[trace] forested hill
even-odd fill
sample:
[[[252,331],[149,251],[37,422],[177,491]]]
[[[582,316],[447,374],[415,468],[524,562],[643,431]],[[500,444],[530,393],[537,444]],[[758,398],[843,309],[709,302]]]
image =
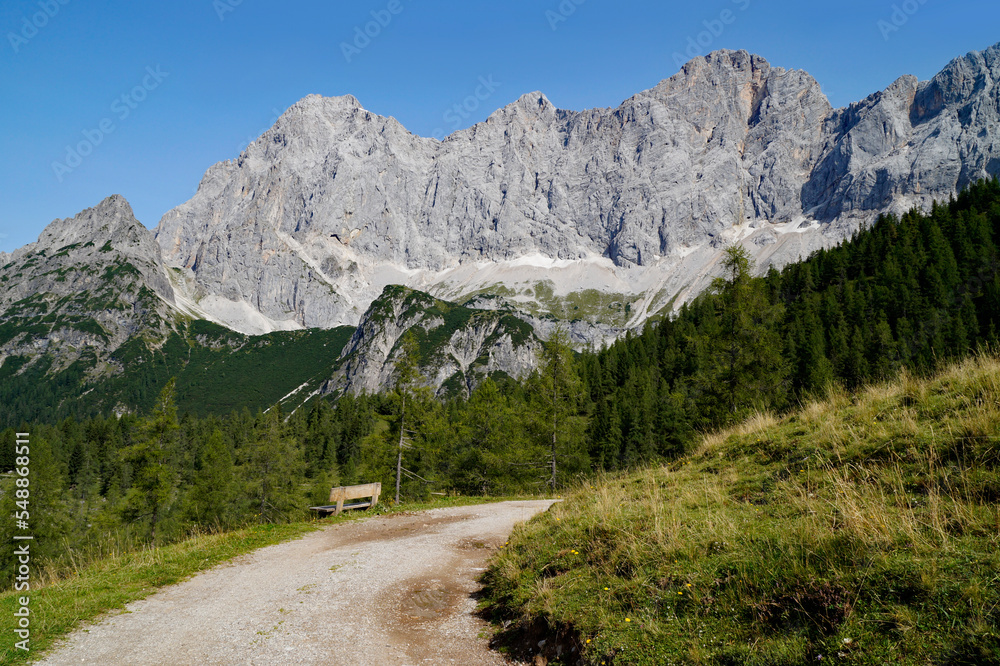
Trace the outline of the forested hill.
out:
[[[1000,316],[1000,182],[996,178],[973,185],[948,204],[935,205],[929,215],[913,211],[900,218],[884,217],[840,246],[816,253],[807,260],[753,279],[744,255],[730,251],[728,279],[681,309],[678,315],[580,361],[594,411],[591,422],[591,455],[597,464],[612,468],[679,452],[695,431],[732,422],[755,410],[787,408],[808,394],[821,392],[833,381],[849,388],[895,375],[903,367],[922,373],[949,359],[963,357],[978,346],[996,346]]]
[[[276,333],[265,351],[246,345],[234,354],[221,346],[215,368],[226,368],[225,378],[212,376],[210,358],[192,346],[184,382],[168,382],[151,415],[65,419],[56,426],[31,425],[33,486],[46,489],[32,495],[39,561],[59,569],[100,554],[109,539],[133,544],[170,542],[205,527],[223,529],[255,521],[280,522],[301,518],[308,503],[323,501],[332,483],[394,482],[399,448],[403,441],[402,499],[425,497],[431,491],[489,494],[532,492],[565,487],[600,470],[633,467],[682,454],[700,431],[734,421],[756,410],[783,410],[837,382],[849,389],[907,368],[919,373],[996,341],[1000,299],[997,247],[1000,230],[1000,182],[980,183],[931,213],[884,219],[842,245],[785,270],[754,279],[748,257],[737,247],[727,252],[726,273],[711,290],[668,319],[599,352],[573,356],[564,336],[554,335],[540,351],[539,370],[520,382],[501,376],[485,378],[468,396],[442,401],[419,381],[419,339],[397,345],[408,352],[395,359],[395,389],[387,393],[315,400],[291,414],[281,408],[198,417],[189,406],[195,393],[225,396],[220,381],[248,390],[276,391],[266,375],[251,375],[262,352],[279,368],[298,345]],[[323,350],[344,346],[346,332],[330,331],[331,340],[317,340],[314,353],[295,358],[305,376],[326,377],[329,370],[309,359],[337,357]],[[14,428],[0,431],[0,468],[13,467]],[[172,369],[156,356],[147,361],[151,388]],[[0,536],[13,533],[12,512],[1,513]],[[210,348],[210,330],[191,329],[188,333]],[[14,564],[0,559],[0,572]]]

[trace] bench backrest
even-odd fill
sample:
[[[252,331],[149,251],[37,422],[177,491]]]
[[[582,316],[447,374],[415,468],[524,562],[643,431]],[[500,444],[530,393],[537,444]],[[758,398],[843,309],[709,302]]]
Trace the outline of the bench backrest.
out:
[[[368,484],[344,487],[331,488],[330,501],[331,504],[341,502],[348,500],[373,497],[372,505],[376,504],[381,491],[381,483]]]

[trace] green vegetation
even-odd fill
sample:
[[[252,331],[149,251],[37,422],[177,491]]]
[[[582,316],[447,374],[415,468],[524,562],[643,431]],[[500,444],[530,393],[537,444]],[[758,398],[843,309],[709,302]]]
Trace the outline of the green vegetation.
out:
[[[561,320],[567,321],[576,320],[584,320],[607,324],[624,328],[630,318],[632,305],[641,299],[641,296],[607,293],[592,289],[572,292],[563,297],[556,296],[553,289],[554,285],[550,280],[536,283],[532,295],[541,307],[533,308],[535,314],[547,313]]]
[[[195,321],[172,333],[160,344],[137,337],[128,341],[111,355],[110,361],[122,372],[92,380],[87,371],[97,363],[83,361],[49,375],[52,360],[42,357],[19,374],[0,372],[9,378],[0,386],[0,422],[57,422],[67,417],[84,418],[122,408],[131,411],[148,411],[159,393],[171,378],[176,378],[178,410],[195,415],[222,414],[245,408],[256,410],[275,404],[305,382],[309,385],[296,395],[300,401],[331,376],[339,355],[354,330],[349,327],[327,330],[280,332],[249,338],[211,323]],[[54,328],[71,328],[105,338],[107,334],[94,319],[60,317],[50,323],[27,324],[35,319],[0,324],[0,344],[22,333],[44,335]]]
[[[220,533],[196,533],[189,538],[175,544],[152,548],[132,540],[117,538],[101,545],[100,550],[88,553],[94,560],[80,559],[69,569],[45,568],[36,573],[31,592],[32,622],[31,653],[14,649],[11,640],[0,646],[0,664],[28,663],[49,649],[60,639],[78,627],[107,613],[123,610],[128,603],[145,598],[163,587],[180,582],[200,572],[260,548],[294,539],[326,526],[360,519],[373,513],[353,511],[335,517],[284,524],[251,525]],[[450,496],[392,507],[381,505],[374,511],[378,514],[471,505],[485,502],[526,499],[522,496],[491,498],[463,496]],[[0,632],[13,636],[18,598],[25,593],[9,590],[0,594]]]
[[[450,360],[444,357],[447,343],[457,331],[477,329],[493,331],[484,339],[483,348],[488,349],[505,335],[509,335],[514,346],[521,346],[534,337],[534,331],[528,323],[505,311],[479,310],[437,299],[427,293],[396,285],[385,287],[382,294],[371,307],[368,321],[375,326],[380,326],[383,322],[396,318],[392,304],[400,302],[402,311],[398,320],[407,321],[420,317],[429,327],[421,325],[413,326],[408,332],[416,344],[415,352],[420,361],[420,369],[424,374],[433,375],[441,365]],[[459,371],[446,382],[444,394],[449,397],[467,396],[474,379],[474,371],[467,376]],[[490,358],[485,353],[469,366],[472,371],[488,364]],[[396,353],[400,342],[390,352],[390,357]]]
[[[625,469],[679,454],[695,440],[696,433],[738,422],[760,408],[782,412],[836,384],[851,389],[892,377],[903,367],[921,375],[934,371],[943,362],[964,358],[978,348],[997,345],[1000,316],[1000,181],[995,179],[972,186],[947,205],[936,205],[930,214],[909,213],[900,218],[886,217],[836,248],[820,251],[805,261],[756,279],[735,278],[748,272],[746,267],[681,309],[677,316],[627,338],[595,355],[584,354],[580,361],[591,404],[590,456],[606,469]]]
[[[518,529],[486,575],[488,607],[496,619],[510,623],[499,639],[516,649],[543,629],[550,639],[560,631],[563,649],[580,648],[591,664],[1000,664],[1000,451],[1000,359],[980,356],[955,366],[929,381],[905,375],[898,381],[861,390],[855,395],[840,392],[782,418],[762,414],[732,429],[703,438],[693,452],[668,465],[581,483],[562,504]]]
[[[55,326],[92,328],[82,308],[95,299],[147,311],[143,331],[104,359],[89,351],[68,366],[54,355],[10,357],[0,367],[0,420],[32,435],[32,494],[36,565],[54,581],[113,553],[178,543],[204,532],[302,521],[307,505],[324,501],[332,485],[379,481],[392,488],[400,471],[400,502],[424,501],[434,492],[505,496],[580,486],[569,502],[522,531],[488,576],[491,606],[514,644],[560,633],[550,645],[579,648],[607,663],[797,664],[822,660],[863,663],[998,663],[998,467],[999,363],[976,351],[997,345],[1000,308],[1000,181],[977,184],[945,207],[883,220],[842,245],[759,279],[738,247],[727,251],[724,277],[678,314],[596,353],[573,355],[560,334],[546,342],[538,372],[519,381],[497,374],[470,391],[469,377],[450,378],[458,393],[442,401],[407,380],[384,394],[319,398],[313,392],[332,375],[352,330],[283,332],[249,338],[206,322],[159,320],[155,294],[141,286],[129,299],[108,292],[17,302],[0,323],[0,341]],[[402,287],[388,287],[372,311],[371,325],[423,317],[440,325],[405,337],[404,377],[437,370],[441,345],[462,327],[482,325],[525,342],[532,331],[509,313],[472,310]],[[13,534],[10,478],[0,480],[0,541]],[[13,428],[0,433],[0,471],[13,467]],[[929,381],[941,362],[975,358]],[[750,419],[755,420],[708,439],[700,435]],[[905,372],[898,384],[864,388]],[[0,553],[0,571],[10,573],[14,561]]]

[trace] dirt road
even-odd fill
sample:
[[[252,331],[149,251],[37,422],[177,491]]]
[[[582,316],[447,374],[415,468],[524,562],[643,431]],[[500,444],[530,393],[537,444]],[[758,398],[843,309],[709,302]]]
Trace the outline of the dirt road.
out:
[[[551,500],[510,502],[379,517],[333,526],[299,540],[261,549],[127,606],[127,611],[81,629],[40,663],[54,665],[310,664],[362,665],[457,664],[472,666],[507,663],[486,647],[486,624],[472,615],[477,578],[491,553],[505,542],[514,525],[550,507]]]

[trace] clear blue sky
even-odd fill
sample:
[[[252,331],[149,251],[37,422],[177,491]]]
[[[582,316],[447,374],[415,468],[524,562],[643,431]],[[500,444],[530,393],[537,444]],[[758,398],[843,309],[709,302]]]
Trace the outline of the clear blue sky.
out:
[[[370,111],[396,117],[412,132],[427,136],[474,124],[527,91],[542,90],[559,107],[574,109],[613,105],[677,72],[677,58],[721,48],[744,49],[765,56],[773,65],[807,70],[820,82],[836,107],[857,101],[907,73],[928,79],[953,58],[1000,42],[1000,9],[995,0],[841,0],[835,3],[780,0],[706,0],[699,2],[604,0],[350,0],[300,0],[292,3],[260,0],[175,0],[171,2],[126,2],[122,0],[4,0],[0,6],[0,147],[0,250],[9,251],[32,240],[54,218],[71,216],[116,192],[128,198],[141,222],[152,228],[167,210],[191,198],[204,171],[213,163],[236,157],[244,146],[270,126],[276,115],[307,94],[354,94]],[[497,87],[473,114],[461,119],[448,110],[476,91],[480,77],[491,78]],[[387,24],[367,26],[376,36],[355,53],[342,49],[373,19],[372,11]],[[67,156],[67,148],[84,142],[85,156]]]

